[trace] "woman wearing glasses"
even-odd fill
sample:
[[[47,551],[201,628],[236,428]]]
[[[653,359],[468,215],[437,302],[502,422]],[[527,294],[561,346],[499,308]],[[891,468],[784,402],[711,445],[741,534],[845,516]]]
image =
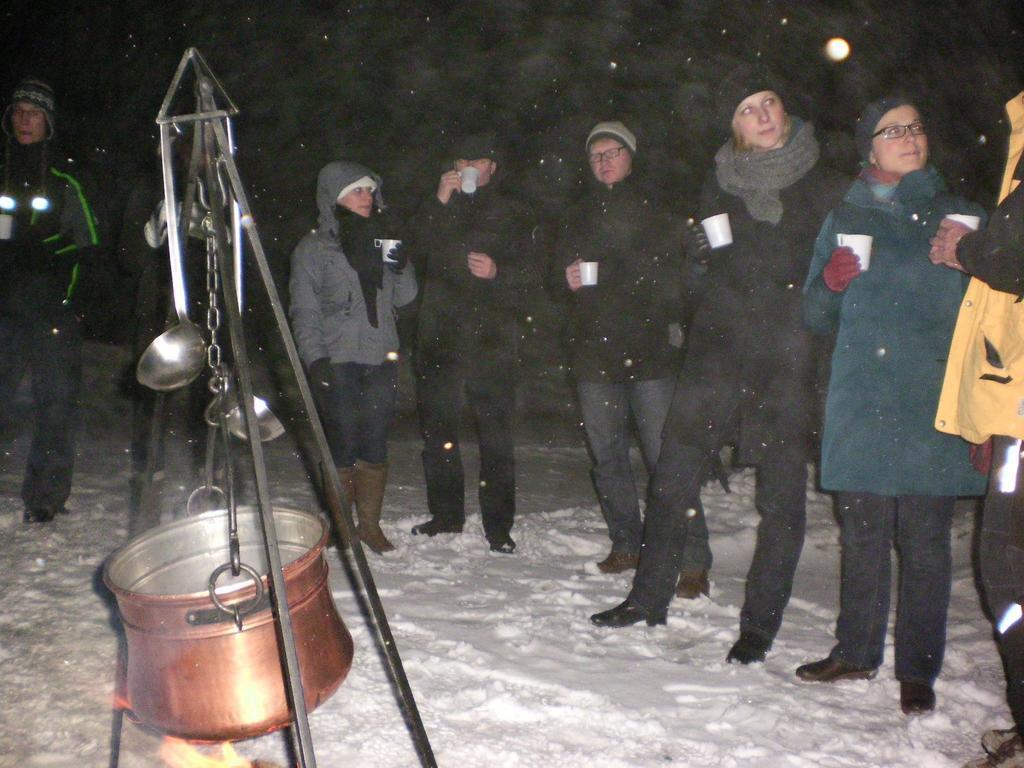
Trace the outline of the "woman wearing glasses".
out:
[[[585,144],[593,182],[584,196],[563,216],[549,283],[572,298],[568,335],[571,364],[593,466],[592,476],[611,542],[611,552],[596,565],[602,573],[618,573],[636,568],[642,541],[642,525],[630,454],[630,415],[635,426],[648,472],[653,471],[661,447],[661,434],[673,392],[681,342],[680,271],[680,231],[675,232],[665,212],[659,210],[634,174],[635,136],[623,123],[612,121],[599,123],[590,131]],[[596,282],[583,278],[581,263],[597,263]]]
[[[819,147],[811,125],[787,113],[774,80],[758,67],[739,67],[719,84],[716,100],[720,126],[733,135],[718,151],[702,195],[702,217],[728,213],[733,243],[718,247],[688,248],[699,300],[689,329],[684,361],[668,420],[646,515],[643,550],[631,593],[623,604],[591,617],[598,626],[618,627],[640,622],[663,624],[678,576],[682,585],[692,578],[706,586],[711,557],[700,492],[710,464],[724,445],[736,445],[736,462],[757,467],[756,506],[761,518],[740,621],[740,636],[727,655],[729,661],[745,664],[763,661],[781,624],[804,538],[807,466],[813,452],[818,419],[819,375],[828,352],[823,340],[803,330],[800,287],[808,269],[814,237],[829,208],[840,199],[842,179],[819,164]]]
[[[934,710],[933,684],[942,666],[951,575],[950,530],[956,496],[982,494],[986,477],[972,468],[965,440],[934,430],[933,424],[949,346],[965,284],[965,275],[929,261],[930,242],[945,214],[983,215],[979,207],[947,192],[940,174],[929,163],[929,139],[918,109],[904,97],[890,96],[868,105],[859,120],[855,138],[866,165],[840,205],[829,214],[815,244],[814,258],[805,286],[805,317],[810,328],[837,335],[827,400],[821,464],[821,487],[834,492],[842,548],[840,608],[836,631],[837,644],[825,659],[800,666],[795,673],[803,680],[819,682],[873,678],[882,662],[890,598],[890,552],[894,541],[901,560],[895,636],[895,677],[901,681],[901,707],[907,715]],[[850,248],[837,244],[844,233],[871,236],[870,260],[862,263]]]

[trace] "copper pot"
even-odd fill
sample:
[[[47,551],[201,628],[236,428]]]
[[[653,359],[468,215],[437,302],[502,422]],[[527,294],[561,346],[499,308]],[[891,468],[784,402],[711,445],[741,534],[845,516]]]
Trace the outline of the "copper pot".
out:
[[[215,594],[222,605],[254,608],[243,616],[240,630],[231,616],[216,608],[207,588],[211,573],[229,559],[227,511],[216,510],[161,526],[142,535],[111,556],[104,569],[104,581],[115,594],[125,629],[127,643],[126,696],[129,707],[140,720],[166,733],[185,739],[219,741],[249,738],[290,724],[277,631],[267,596],[253,606],[258,593],[254,578],[225,574],[218,579]],[[337,611],[328,584],[328,568],[323,552],[329,534],[325,520],[315,515],[277,507],[273,513],[307,711],[311,711],[335,692],[351,669],[353,642]],[[257,510],[240,507],[237,516],[242,561],[260,574],[266,596],[268,569]]]

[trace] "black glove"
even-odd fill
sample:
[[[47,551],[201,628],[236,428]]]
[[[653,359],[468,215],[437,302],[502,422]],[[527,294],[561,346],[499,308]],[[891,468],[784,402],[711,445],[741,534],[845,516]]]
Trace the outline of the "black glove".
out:
[[[709,451],[702,468],[701,481],[702,486],[706,485],[712,482],[717,481],[726,493],[730,493],[729,476],[729,471],[725,466],[718,451]]]
[[[705,230],[699,222],[690,220],[684,233],[683,244],[684,253],[687,259],[696,263],[705,264],[711,255],[711,248]]]
[[[391,250],[388,254],[385,263],[388,268],[394,272],[401,272],[407,266],[408,258],[405,250],[403,247],[403,242],[399,241]]]
[[[316,389],[326,389],[330,387],[332,382],[332,374],[330,357],[322,357],[310,364],[308,370],[309,376],[308,376],[311,386]]]

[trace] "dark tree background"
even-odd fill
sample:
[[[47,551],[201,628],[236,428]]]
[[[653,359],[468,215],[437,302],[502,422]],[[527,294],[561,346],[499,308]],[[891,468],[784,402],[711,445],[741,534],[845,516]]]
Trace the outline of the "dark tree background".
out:
[[[451,134],[491,126],[506,140],[505,183],[549,225],[587,179],[582,145],[588,128],[598,120],[622,119],[637,133],[643,173],[659,175],[658,190],[681,215],[691,213],[701,181],[726,133],[712,118],[714,86],[738,60],[761,60],[779,75],[788,110],[815,122],[829,160],[854,175],[857,160],[850,134],[856,115],[868,101],[896,88],[915,95],[926,114],[935,162],[957,190],[990,206],[998,186],[1007,132],[1002,105],[1021,88],[1024,3],[1014,0],[679,0],[672,2],[605,0],[515,0],[436,3],[382,2],[194,2],[17,2],[0,13],[4,24],[0,92],[5,99],[21,76],[35,73],[57,89],[61,138],[67,151],[97,169],[115,235],[121,201],[140,175],[155,172],[156,114],[184,49],[196,46],[242,111],[235,121],[239,162],[265,243],[283,288],[290,249],[315,220],[313,193],[316,172],[327,160],[344,157],[363,161],[384,175],[386,197],[400,209],[413,207],[434,190]],[[529,309],[524,356],[535,372],[560,377],[555,339],[556,313],[540,294]],[[836,64],[823,57],[823,45],[832,35],[846,38],[853,48],[849,60]]]

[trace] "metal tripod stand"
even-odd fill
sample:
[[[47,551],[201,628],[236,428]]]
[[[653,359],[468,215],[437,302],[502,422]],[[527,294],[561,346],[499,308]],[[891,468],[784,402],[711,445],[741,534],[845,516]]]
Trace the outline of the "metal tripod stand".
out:
[[[271,503],[259,422],[240,309],[240,245],[243,232],[247,239],[315,439],[323,494],[336,531],[348,544],[402,710],[422,766],[437,766],[354,523],[348,500],[343,496],[325,435],[267,261],[248,200],[234,160],[230,120],[238,111],[198,51],[189,47],[180,62],[158,116],[163,163],[165,206],[172,279],[178,322],[162,335],[175,342],[183,338],[182,348],[161,349],[167,360],[181,357],[189,371],[149,382],[140,362],[139,379],[158,390],[181,386],[197,376],[204,361],[195,354],[194,327],[186,316],[180,228],[171,163],[171,133],[182,125],[193,124],[194,146],[182,207],[186,221],[201,173],[209,201],[213,236],[242,418],[240,428],[247,437],[254,468],[257,505],[269,571],[270,596],[282,654],[282,670],[293,719],[292,738],[300,766],[315,768],[315,761]],[[171,114],[171,107],[189,72],[193,75],[196,89],[196,111],[185,114]],[[225,212],[231,212],[233,237],[229,236]]]

